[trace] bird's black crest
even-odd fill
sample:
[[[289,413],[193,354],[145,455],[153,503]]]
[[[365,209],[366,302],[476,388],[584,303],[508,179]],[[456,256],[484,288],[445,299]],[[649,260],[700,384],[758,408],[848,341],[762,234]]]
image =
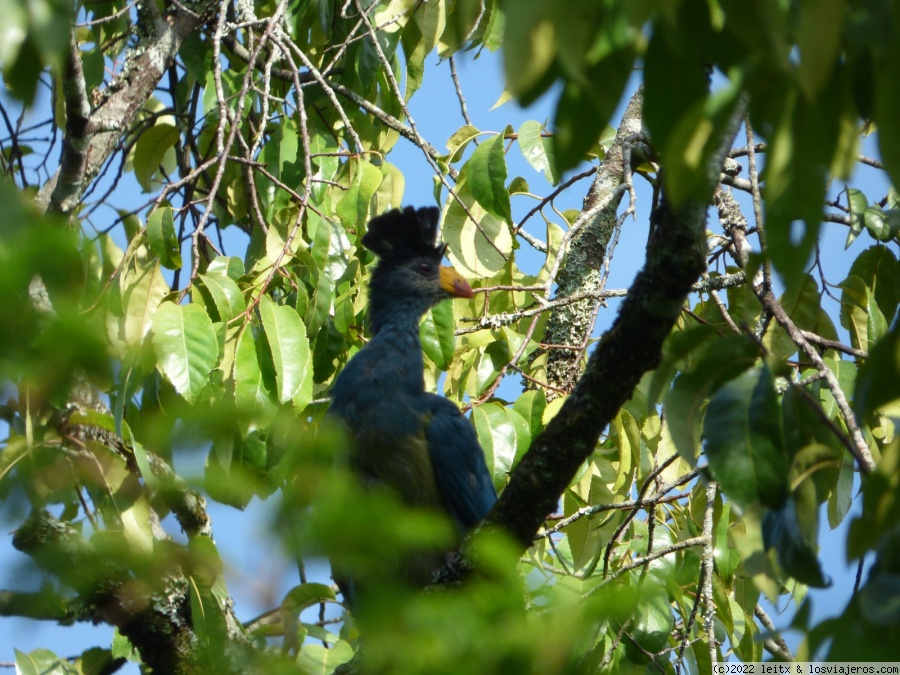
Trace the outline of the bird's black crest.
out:
[[[370,221],[367,232],[362,239],[363,245],[383,259],[405,259],[417,256],[429,256],[442,257],[447,247],[438,241],[437,229],[440,212],[436,207],[425,207],[416,209],[410,205],[401,210],[394,209],[376,217]]]

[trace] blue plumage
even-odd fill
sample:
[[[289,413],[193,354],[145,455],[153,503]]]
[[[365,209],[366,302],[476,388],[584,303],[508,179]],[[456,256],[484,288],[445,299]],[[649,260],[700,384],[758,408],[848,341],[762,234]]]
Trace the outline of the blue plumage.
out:
[[[472,289],[454,269],[440,265],[446,247],[437,242],[438,209],[407,207],[404,211],[394,210],[372,220],[362,243],[381,258],[370,281],[369,320],[374,335],[367,345],[349,361],[332,388],[329,416],[340,420],[350,433],[349,465],[365,484],[388,485],[408,506],[443,510],[454,523],[460,538],[480,522],[496,501],[496,493],[473,427],[450,400],[424,391],[422,354],[418,326],[421,316],[436,303],[451,297],[472,297]],[[427,583],[420,569],[409,573],[413,583]],[[346,596],[352,596],[352,582],[339,580]]]

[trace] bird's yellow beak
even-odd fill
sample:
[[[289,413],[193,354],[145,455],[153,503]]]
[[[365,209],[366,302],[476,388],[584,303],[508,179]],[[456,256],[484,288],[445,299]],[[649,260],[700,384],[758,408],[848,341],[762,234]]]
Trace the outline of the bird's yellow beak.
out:
[[[474,297],[473,290],[466,280],[453,268],[449,266],[441,266],[439,270],[439,277],[441,286],[450,296],[465,298],[470,298]]]

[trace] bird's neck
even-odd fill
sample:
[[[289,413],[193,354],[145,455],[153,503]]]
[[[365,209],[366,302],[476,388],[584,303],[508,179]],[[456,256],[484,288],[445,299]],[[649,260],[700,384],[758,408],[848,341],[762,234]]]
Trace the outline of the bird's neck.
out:
[[[427,311],[427,307],[422,308],[421,301],[415,298],[390,298],[385,301],[375,295],[370,299],[369,310],[369,319],[373,336],[379,336],[385,332],[395,335],[411,334],[415,336],[415,340],[418,346],[418,327],[421,316]]]
[[[395,311],[382,316],[378,315],[372,316],[374,335],[366,347],[380,355],[393,369],[394,386],[405,393],[417,395],[424,391],[424,365],[418,323],[418,315],[410,312],[401,312]]]

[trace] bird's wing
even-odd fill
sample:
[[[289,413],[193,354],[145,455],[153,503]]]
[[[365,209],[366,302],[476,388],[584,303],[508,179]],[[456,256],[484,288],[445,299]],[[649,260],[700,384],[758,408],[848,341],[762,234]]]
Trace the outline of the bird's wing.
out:
[[[444,507],[463,535],[482,521],[497,499],[492,477],[486,465],[484,455],[473,427],[451,401],[433,394],[426,394],[425,399],[431,418],[426,431],[428,449],[442,503]]]

